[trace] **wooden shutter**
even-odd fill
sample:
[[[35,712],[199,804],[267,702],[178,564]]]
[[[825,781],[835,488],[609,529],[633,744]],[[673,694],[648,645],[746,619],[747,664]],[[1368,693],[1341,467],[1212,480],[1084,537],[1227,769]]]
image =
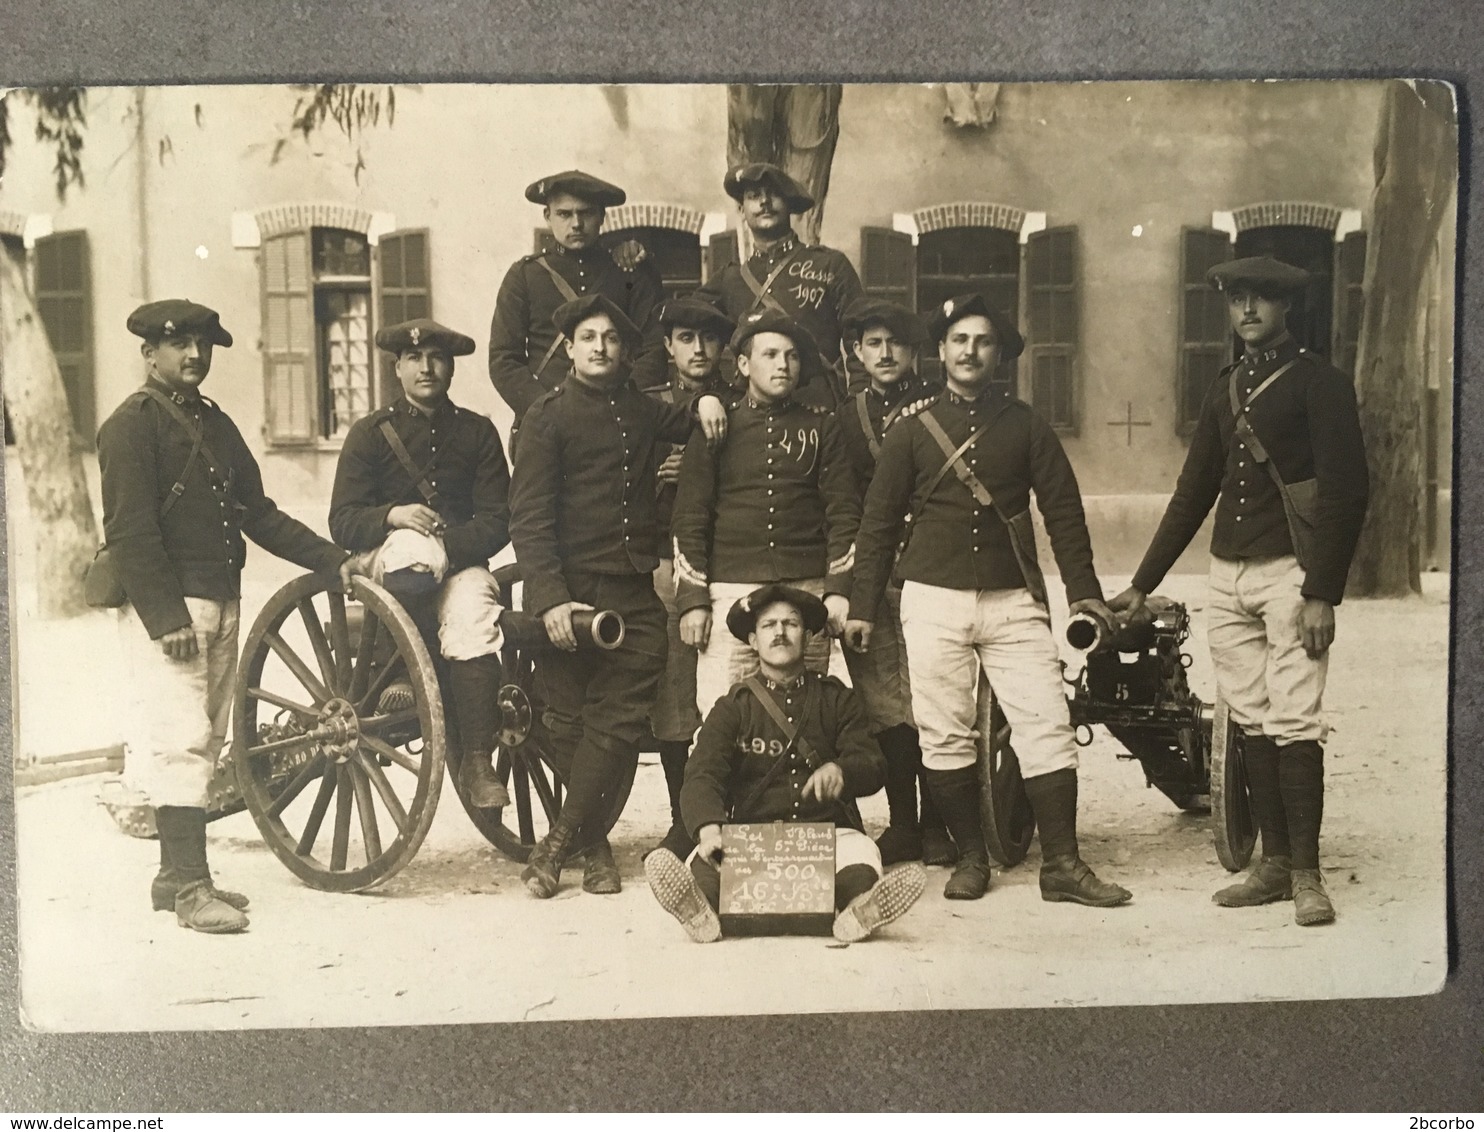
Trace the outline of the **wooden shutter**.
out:
[[[739,261],[738,232],[733,229],[727,229],[713,234],[705,250],[704,263],[706,281],[716,278],[725,267]]]
[[[1176,391],[1176,425],[1178,434],[1186,438],[1194,431],[1207,390],[1233,356],[1232,332],[1225,297],[1208,283],[1206,276],[1209,268],[1233,258],[1233,245],[1227,233],[1214,229],[1182,228],[1182,265],[1179,304],[1179,340],[1181,344]]]
[[[1363,230],[1347,234],[1336,246],[1333,344],[1331,356],[1337,368],[1353,376],[1364,308],[1364,282],[1367,236]]]
[[[317,440],[320,415],[318,382],[315,360],[315,332],[310,237],[308,229],[267,238],[262,245],[263,317],[263,350],[265,389],[265,431],[269,443],[281,445],[309,444]]]
[[[1027,382],[1030,402],[1059,432],[1076,433],[1079,423],[1077,355],[1080,332],[1078,243],[1076,227],[1060,227],[1037,232],[1030,237],[1025,248],[1026,339],[1026,365],[1019,370]]]
[[[81,442],[90,449],[95,443],[96,413],[89,245],[84,231],[67,231],[38,239],[34,248],[37,309],[46,331],[64,383],[73,425]]]
[[[381,235],[374,258],[375,274],[375,292],[373,337],[376,329],[415,319],[432,317],[430,243],[428,229],[407,229]],[[388,404],[400,391],[394,368],[394,359],[384,351],[380,351],[380,404]]]
[[[861,280],[864,291],[869,296],[898,303],[915,310],[916,252],[910,235],[885,228],[864,227],[861,231]]]

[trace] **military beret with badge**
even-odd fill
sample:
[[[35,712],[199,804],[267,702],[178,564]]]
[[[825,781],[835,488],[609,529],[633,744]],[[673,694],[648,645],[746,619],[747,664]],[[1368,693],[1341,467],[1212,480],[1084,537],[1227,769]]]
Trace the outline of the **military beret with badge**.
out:
[[[755,162],[733,166],[725,175],[723,185],[724,191],[740,204],[747,188],[755,186],[767,187],[782,196],[791,214],[799,214],[807,211],[814,206],[815,200],[797,181],[775,164],[761,162]]]
[[[573,169],[541,178],[527,186],[524,196],[529,202],[546,205],[553,195],[565,193],[576,197],[600,208],[616,207],[626,202],[626,192],[617,186],[579,170]]]
[[[577,326],[586,319],[599,315],[606,315],[631,349],[636,349],[642,344],[643,336],[640,330],[620,307],[599,291],[568,301],[553,311],[552,324],[569,341],[573,340]]]
[[[164,299],[143,304],[131,313],[126,320],[127,330],[148,342],[157,342],[165,338],[180,335],[200,335],[216,346],[229,347],[234,343],[231,334],[221,326],[219,313],[210,308],[187,299]]]
[[[408,350],[432,347],[443,350],[452,358],[472,354],[475,350],[474,339],[430,319],[424,318],[407,321],[380,329],[375,336],[376,346],[397,356]]]
[[[863,297],[851,303],[844,312],[841,319],[843,335],[847,341],[858,341],[868,327],[882,325],[899,339],[913,345],[919,344],[923,338],[923,328],[921,318],[910,309],[900,304],[879,298]]]
[[[805,630],[810,633],[822,632],[829,621],[826,607],[821,599],[801,589],[781,583],[769,583],[754,590],[734,603],[726,616],[727,627],[736,638],[745,643],[755,630],[759,614],[774,604],[785,603],[794,607],[800,615]]]
[[[1259,256],[1233,260],[1211,266],[1206,275],[1208,283],[1219,291],[1228,292],[1247,287],[1260,294],[1283,297],[1303,288],[1310,282],[1312,277],[1309,272],[1269,256]]]
[[[799,322],[787,315],[771,309],[767,309],[748,314],[737,323],[729,344],[734,356],[746,352],[747,345],[756,334],[763,333],[776,333],[786,336],[791,340],[801,356],[817,354],[817,346],[813,337]]]
[[[668,300],[662,305],[658,321],[667,333],[676,327],[694,330],[713,330],[724,340],[729,340],[737,325],[714,305],[694,296],[683,296]]]
[[[993,327],[999,347],[999,359],[1002,364],[1019,357],[1024,349],[1024,340],[1017,327],[1004,315],[992,307],[981,293],[968,293],[945,301],[932,315],[928,329],[932,342],[941,343],[952,326],[964,318],[977,315],[987,318]]]

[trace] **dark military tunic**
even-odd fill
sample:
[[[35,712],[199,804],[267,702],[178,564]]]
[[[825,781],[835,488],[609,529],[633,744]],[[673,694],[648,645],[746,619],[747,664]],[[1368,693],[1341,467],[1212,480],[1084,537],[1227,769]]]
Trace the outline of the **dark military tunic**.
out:
[[[287,515],[265,494],[259,467],[234,423],[215,403],[204,397],[192,397],[155,385],[203,428],[204,442],[179,498],[162,522],[160,508],[189,460],[193,441],[181,424],[143,390],[132,393],[101,426],[97,439],[102,482],[105,539],[111,551],[123,589],[152,639],[193,624],[184,600],[187,596],[225,602],[240,599],[240,576],[246,557],[244,534],[265,549],[308,570],[334,570],[346,557],[346,552]],[[212,465],[205,452],[208,446],[221,465]]]
[[[882,393],[871,387],[859,391],[835,408],[835,417],[840,427],[847,456],[855,478],[859,494],[863,497],[875,472],[880,444],[886,430],[902,418],[903,411],[917,402],[930,398],[941,392],[941,386],[932,384],[909,372]],[[867,424],[861,421],[861,405],[866,409]]]
[[[858,695],[834,678],[805,671],[795,683],[785,686],[763,681],[786,716],[798,729],[800,742],[784,757],[788,738],[745,683],[736,684],[712,709],[702,726],[688,762],[680,800],[683,823],[693,839],[703,826],[733,821],[826,821],[861,829],[856,809],[843,803],[877,792],[885,782],[886,762],[871,736]],[[824,802],[803,796],[803,788],[815,769],[827,762],[836,762],[844,776],[844,788],[840,802]],[[749,799],[780,757],[790,760],[744,814],[732,811]]]
[[[698,432],[688,444],[682,466],[672,527],[676,550],[677,606],[681,612],[710,607],[709,582],[767,582],[826,577],[825,593],[848,594],[860,511],[854,481],[835,420],[818,406],[805,406],[791,400],[776,405],[759,405],[746,398],[730,409],[727,442],[714,454]]]
[[[758,284],[764,284],[781,262],[788,260],[787,265],[766,293],[812,335],[826,365],[838,368],[841,362],[842,315],[849,305],[865,293],[853,265],[842,252],[825,246],[806,246],[792,233],[766,251],[755,252],[746,262]],[[735,321],[767,305],[754,294],[737,264],[730,264],[696,292],[696,297],[716,305]],[[842,377],[827,376],[807,367],[803,375],[802,398],[831,409],[849,393],[863,388],[869,379],[856,361],[850,357],[848,390]]]
[[[520,451],[511,482],[511,537],[525,582],[524,608],[535,614],[572,599],[563,574],[650,576],[658,564],[659,523],[655,485],[656,469],[673,445],[688,438],[693,424],[690,399],[670,404],[645,395],[628,379],[606,391],[573,376],[533,405],[522,426]]]
[[[337,466],[329,517],[330,533],[340,545],[358,552],[379,547],[388,534],[387,515],[393,507],[427,502],[382,432],[382,423],[389,422],[408,451],[414,465],[424,473],[437,494],[437,511],[447,526],[442,536],[451,574],[472,565],[483,565],[509,541],[509,470],[497,432],[488,418],[444,400],[430,415],[404,398],[357,421],[346,436]]]
[[[648,395],[665,403],[690,402],[702,392],[710,391],[728,400],[732,392],[718,379],[698,385],[692,384],[672,370],[669,382],[661,386],[642,390]],[[656,480],[657,515],[660,540],[658,551],[660,557],[667,560],[673,558],[672,522],[678,483],[661,484]],[[684,445],[676,445],[670,451],[675,452],[683,451]]]
[[[1245,443],[1237,436],[1229,391],[1230,376],[1235,370],[1242,402],[1277,369],[1294,362],[1247,410],[1248,419],[1286,484],[1315,478],[1319,489],[1312,563],[1308,562],[1302,594],[1339,604],[1368,504],[1368,473],[1353,384],[1347,376],[1286,337],[1268,350],[1245,356],[1223,372],[1208,390],[1188,454],[1167,510],[1132,584],[1144,593],[1153,592],[1201,526],[1214,503],[1216,507],[1211,553],[1220,559],[1243,559],[1294,554],[1280,493],[1266,469],[1255,463]]]
[[[631,377],[643,389],[664,383],[667,361],[656,316],[663,299],[661,278],[648,260],[628,272],[618,266],[606,249],[595,247],[574,252],[559,245],[554,251],[524,257],[510,267],[498,293],[489,342],[490,381],[514,413],[517,426],[539,397],[557,387],[571,370],[571,361],[558,342],[561,336],[552,323],[553,312],[567,300],[542,263],[551,265],[578,296],[600,291],[624,311],[644,335],[644,344],[631,363]]]
[[[947,458],[914,412],[886,433],[876,473],[867,492],[857,543],[857,561],[850,617],[872,621],[892,572],[892,561],[907,514],[915,514],[911,537],[897,567],[902,578],[927,585],[958,589],[1008,589],[1028,586],[1004,522],[992,507],[982,507],[952,471],[940,479],[927,501],[920,498]],[[1033,491],[1070,601],[1103,597],[1096,574],[1080,494],[1073,469],[1054,431],[1028,404],[992,391],[970,401],[945,390],[929,407],[956,448],[986,420],[994,423],[965,453],[964,460],[1007,517],[1026,512]]]

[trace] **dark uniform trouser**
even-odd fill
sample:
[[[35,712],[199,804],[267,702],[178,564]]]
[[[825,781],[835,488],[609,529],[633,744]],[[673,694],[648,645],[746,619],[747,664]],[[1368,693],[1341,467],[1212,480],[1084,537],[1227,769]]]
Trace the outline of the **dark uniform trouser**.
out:
[[[646,731],[668,652],[665,613],[649,574],[605,575],[569,573],[565,578],[573,601],[620,613],[626,625],[623,643],[616,650],[543,651],[537,663],[537,677],[545,705],[544,719],[556,765],[570,767],[563,817],[573,830],[582,830],[584,842],[602,836],[604,823],[620,800],[615,796],[637,763],[638,745]]]

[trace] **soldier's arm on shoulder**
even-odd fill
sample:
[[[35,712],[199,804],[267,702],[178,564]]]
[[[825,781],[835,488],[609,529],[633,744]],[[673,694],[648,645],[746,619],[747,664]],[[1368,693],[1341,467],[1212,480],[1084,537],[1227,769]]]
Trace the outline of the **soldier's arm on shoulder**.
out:
[[[510,473],[499,436],[492,422],[481,414],[458,407],[457,420],[461,440],[476,448],[474,479],[471,486],[472,516],[468,521],[450,525],[443,536],[449,559],[451,572],[472,565],[482,565],[509,542],[509,503]]]
[[[511,476],[509,537],[522,570],[526,611],[538,614],[572,599],[562,573],[557,534],[559,496],[564,475],[560,414],[562,391],[558,390],[538,399],[522,423],[519,453]]]
[[[891,575],[897,549],[911,504],[917,472],[912,430],[901,422],[885,435],[874,474],[867,489],[856,539],[856,556],[850,615],[852,619],[872,621]]]
[[[683,613],[696,608],[710,608],[709,582],[710,552],[717,507],[718,473],[716,457],[698,428],[687,444],[681,465],[671,523],[677,608]]]
[[[344,441],[337,462],[328,520],[331,536],[337,544],[352,551],[363,551],[379,546],[387,535],[386,518],[392,506],[389,485],[380,482],[385,461],[378,459],[379,450],[387,444],[380,431],[381,422],[391,419],[387,410],[379,410],[354,423]]]
[[[532,316],[527,282],[525,274],[530,257],[524,257],[511,266],[500,286],[492,319],[488,351],[489,379],[519,420],[546,390],[532,376],[527,346],[527,336]]]
[[[860,694],[831,677],[826,677],[827,684],[820,691],[830,697],[835,719],[835,761],[840,766],[845,778],[844,797],[850,799],[872,795],[885,785],[886,762],[878,744],[871,734]]]
[[[156,463],[158,456],[155,428],[147,412],[140,404],[127,402],[100,427],[97,439],[104,513],[104,536],[125,593],[152,639],[193,623],[166,549],[159,521],[160,501]]]
[[[680,802],[683,823],[692,839],[704,825],[726,822],[728,814],[732,779],[739,759],[738,742],[742,721],[741,707],[735,694],[730,692],[718,700],[707,714],[686,764]]]

